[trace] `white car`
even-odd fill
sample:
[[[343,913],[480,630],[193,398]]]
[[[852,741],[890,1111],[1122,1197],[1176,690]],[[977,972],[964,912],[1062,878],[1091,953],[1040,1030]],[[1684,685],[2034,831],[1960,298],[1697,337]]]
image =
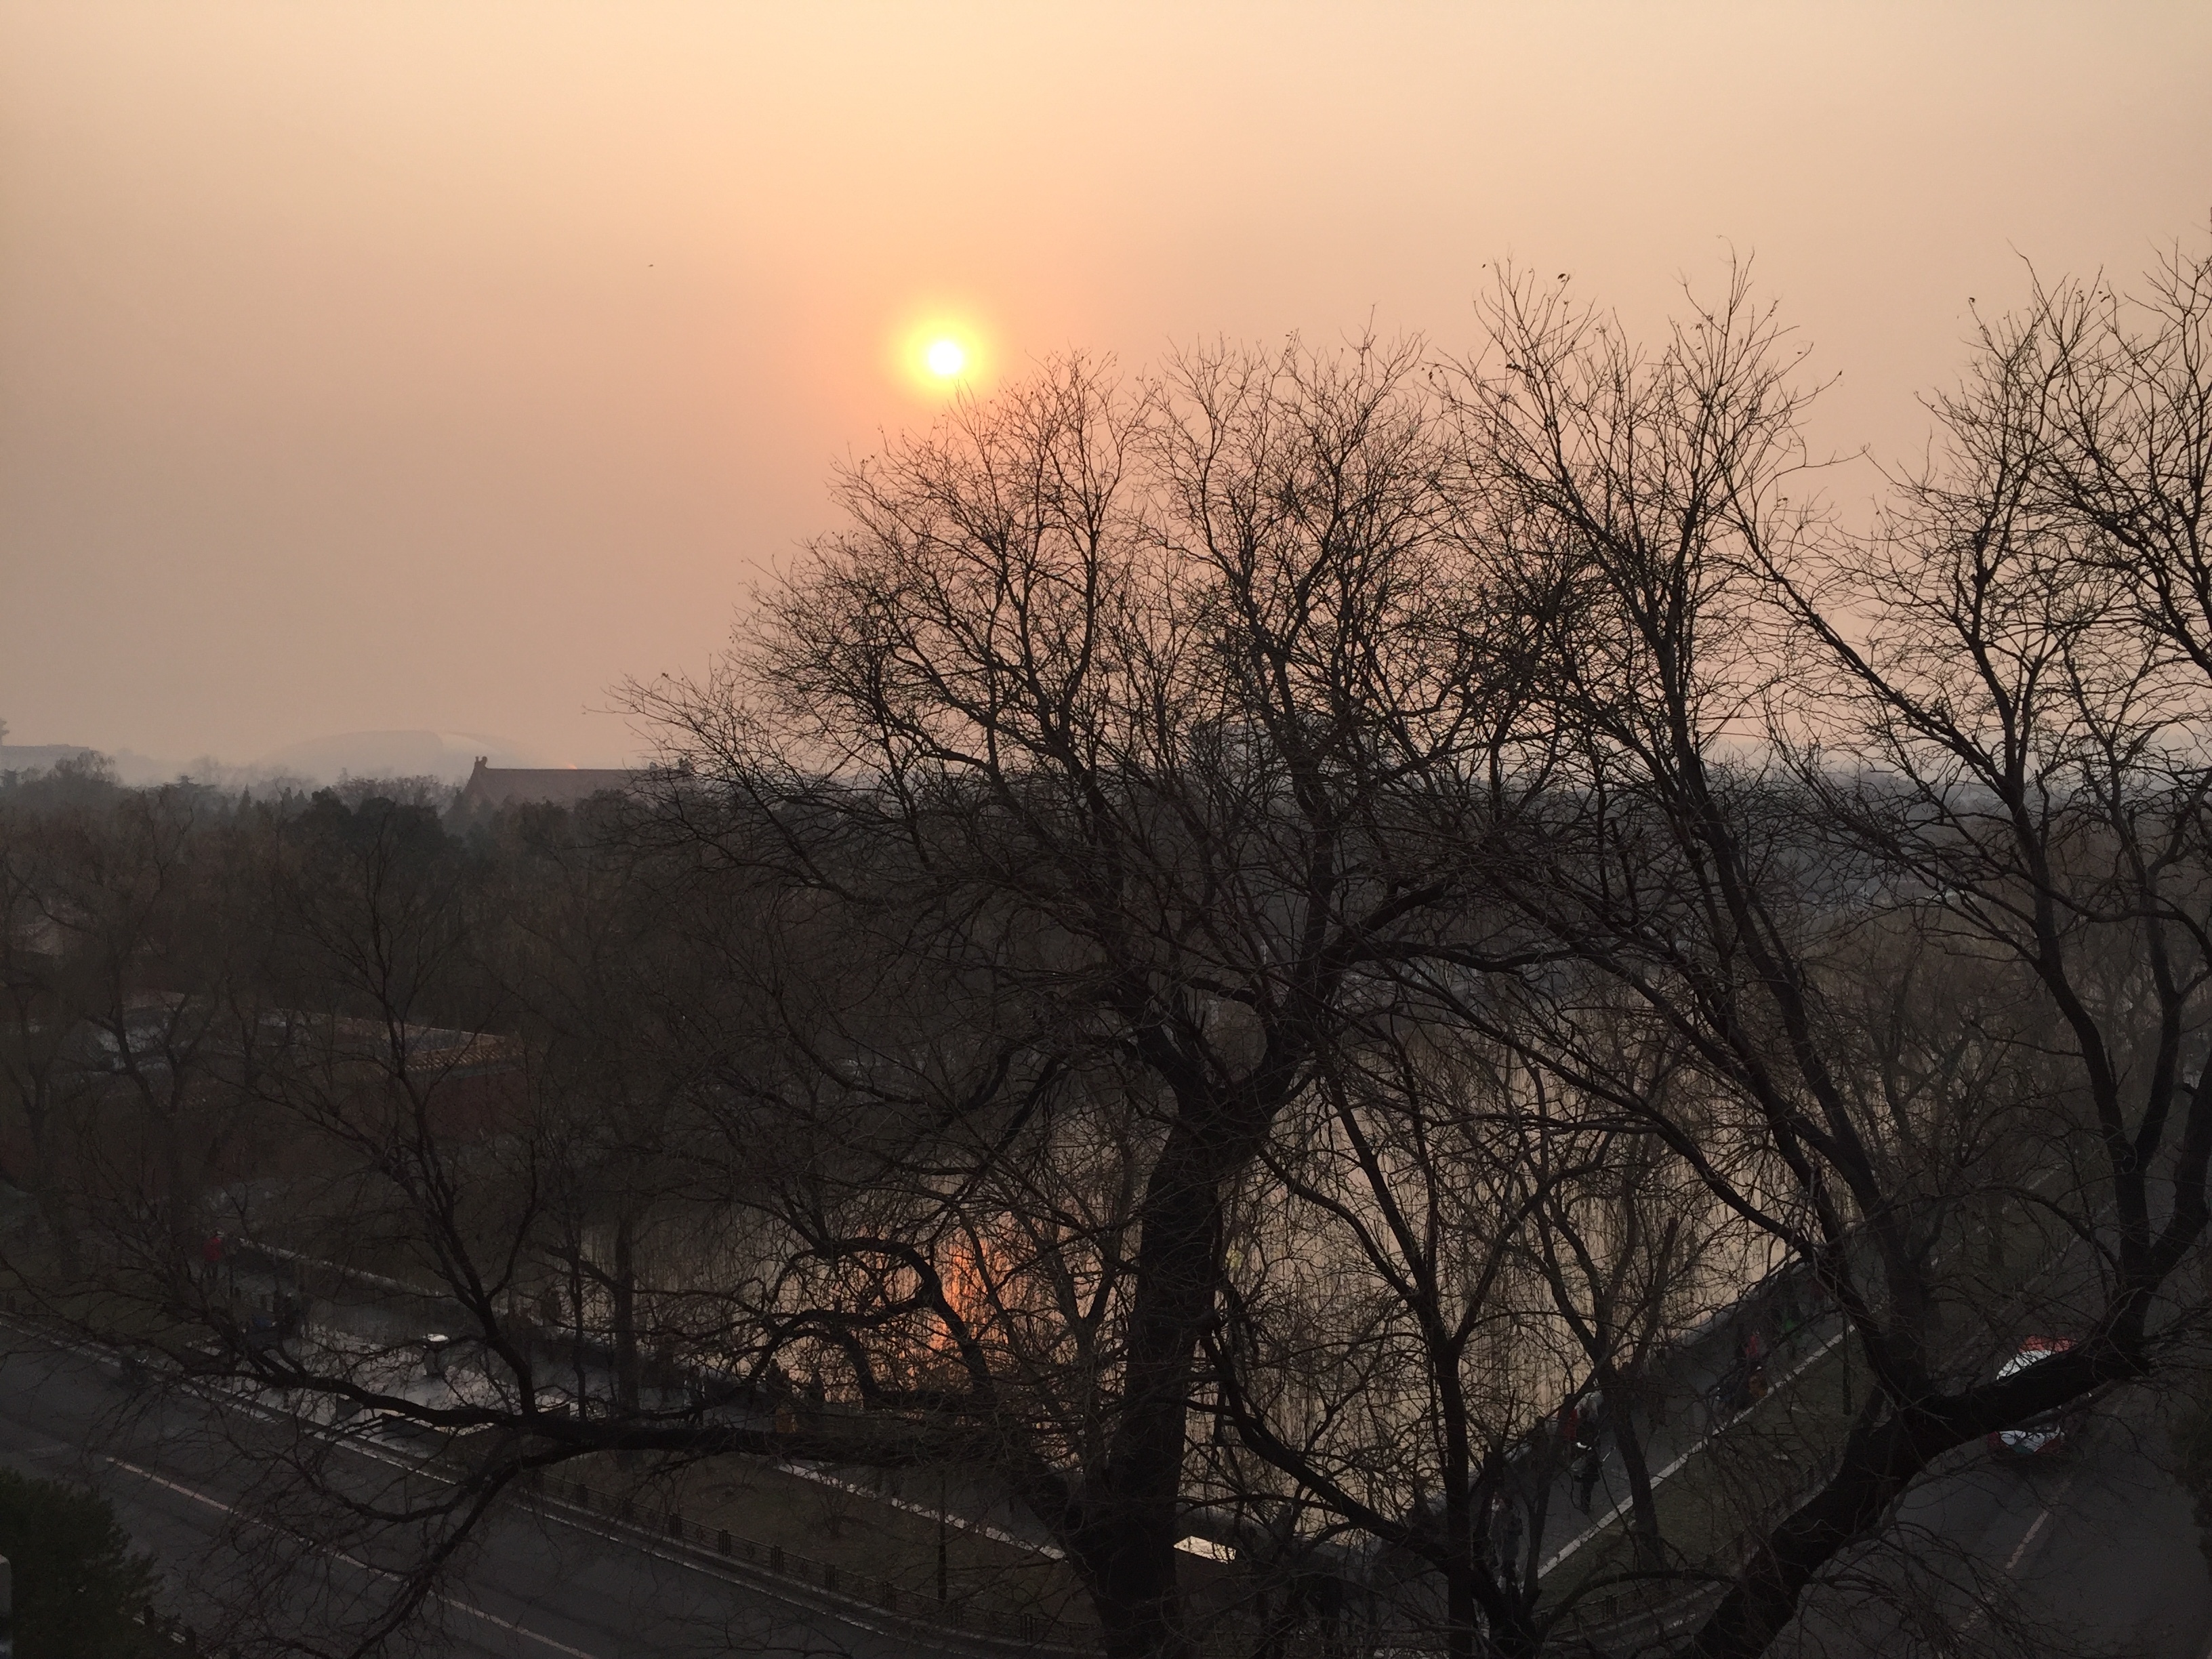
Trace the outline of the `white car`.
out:
[[[2031,1457],[2057,1453],[2068,1445],[2070,1435],[2077,1430],[2083,1405],[2076,1401],[2038,1416],[2014,1427],[1994,1431],[1987,1437],[1991,1451],[2008,1457]],[[2074,1345],[2068,1339],[2025,1338],[2019,1350],[1997,1372],[1998,1381],[2015,1375],[2056,1353],[2065,1352]]]

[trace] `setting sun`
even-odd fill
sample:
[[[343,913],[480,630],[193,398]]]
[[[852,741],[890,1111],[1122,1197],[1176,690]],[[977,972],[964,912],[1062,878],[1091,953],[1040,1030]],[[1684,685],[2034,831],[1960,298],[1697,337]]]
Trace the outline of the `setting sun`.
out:
[[[976,308],[969,305],[939,303],[908,314],[886,341],[890,354],[887,367],[932,404],[949,395],[983,395],[995,379],[996,349],[992,331],[978,323]]]
[[[929,343],[925,355],[925,363],[933,374],[947,379],[958,375],[967,364],[967,352],[959,342],[950,337],[940,337]]]

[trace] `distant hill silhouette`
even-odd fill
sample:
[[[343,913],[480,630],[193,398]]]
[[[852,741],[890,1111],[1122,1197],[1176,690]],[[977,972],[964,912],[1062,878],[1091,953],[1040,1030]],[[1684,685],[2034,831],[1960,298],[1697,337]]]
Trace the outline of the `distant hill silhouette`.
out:
[[[84,745],[65,744],[0,744],[0,771],[44,771],[64,760],[94,755],[96,751]]]

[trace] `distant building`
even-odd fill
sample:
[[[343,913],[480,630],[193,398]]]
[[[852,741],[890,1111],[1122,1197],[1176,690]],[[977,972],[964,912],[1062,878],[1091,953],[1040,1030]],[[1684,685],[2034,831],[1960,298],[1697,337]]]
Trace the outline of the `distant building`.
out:
[[[573,805],[604,791],[626,791],[643,775],[641,772],[619,769],[529,769],[490,767],[485,757],[477,757],[472,773],[456,802],[456,811],[465,814],[494,811],[515,804],[546,804]]]

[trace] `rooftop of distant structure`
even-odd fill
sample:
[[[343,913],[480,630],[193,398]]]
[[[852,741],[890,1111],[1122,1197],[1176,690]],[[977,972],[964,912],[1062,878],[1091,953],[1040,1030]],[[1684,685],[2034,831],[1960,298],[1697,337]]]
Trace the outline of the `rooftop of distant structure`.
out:
[[[490,767],[485,757],[478,757],[456,804],[460,811],[492,810],[519,803],[574,805],[602,792],[627,790],[644,775],[641,772],[623,769],[529,769]]]

